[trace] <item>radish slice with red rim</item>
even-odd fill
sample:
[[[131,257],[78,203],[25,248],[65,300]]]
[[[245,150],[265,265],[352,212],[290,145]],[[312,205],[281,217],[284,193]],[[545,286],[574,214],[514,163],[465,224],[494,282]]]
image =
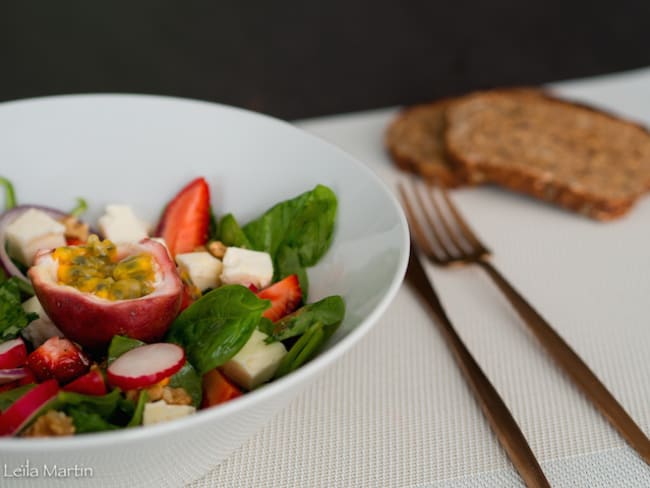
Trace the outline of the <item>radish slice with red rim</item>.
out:
[[[13,368],[21,366],[25,363],[27,355],[27,350],[24,342],[20,337],[12,340],[7,341],[0,344],[0,369]]]
[[[17,400],[0,415],[0,436],[16,435],[38,412],[42,411],[42,407],[56,396],[59,390],[56,380],[49,380],[38,385],[26,393]]]
[[[138,389],[150,386],[174,374],[181,369],[185,362],[185,352],[180,346],[169,343],[157,343],[138,347],[127,352],[117,358],[107,369],[107,378],[111,384],[124,390]]]

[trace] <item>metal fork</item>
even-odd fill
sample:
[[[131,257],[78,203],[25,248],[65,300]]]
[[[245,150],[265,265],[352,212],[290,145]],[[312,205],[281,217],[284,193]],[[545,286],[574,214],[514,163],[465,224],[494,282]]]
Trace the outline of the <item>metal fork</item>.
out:
[[[489,275],[548,353],[619,433],[640,455],[645,462],[650,464],[650,440],[592,371],[551,326],[523,297],[487,259],[491,253],[478,239],[449,197],[447,191],[442,187],[438,187],[438,199],[434,194],[434,187],[422,183],[416,184],[411,180],[411,191],[407,192],[404,184],[399,183],[399,189],[415,238],[425,254],[433,263],[442,266],[448,266],[458,264],[477,264]],[[408,193],[413,195],[430,232],[426,232],[421,224]],[[421,187],[426,187],[426,205]]]

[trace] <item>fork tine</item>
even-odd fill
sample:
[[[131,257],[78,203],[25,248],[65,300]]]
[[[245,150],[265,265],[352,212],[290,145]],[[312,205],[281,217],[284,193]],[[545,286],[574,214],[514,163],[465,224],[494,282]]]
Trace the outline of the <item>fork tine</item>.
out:
[[[441,193],[450,211],[454,217],[465,238],[476,250],[479,255],[486,255],[491,253],[479,240],[461,215],[455,204],[453,204],[445,188],[440,186]]]
[[[444,260],[449,260],[453,259],[454,253],[445,242],[427,207],[422,197],[417,183],[412,182],[411,186],[416,199],[423,213],[435,242],[442,252]]]
[[[436,185],[432,185],[426,184],[428,198],[434,210],[446,232],[449,239],[458,252],[461,256],[468,251],[458,238],[456,232],[449,223],[448,219],[442,209],[434,195],[433,192]],[[452,255],[456,253],[450,252],[448,254]]]
[[[407,218],[415,239],[420,248],[427,256],[437,262],[439,259],[431,246],[427,237],[418,220],[402,183],[403,182],[398,182],[398,188]]]

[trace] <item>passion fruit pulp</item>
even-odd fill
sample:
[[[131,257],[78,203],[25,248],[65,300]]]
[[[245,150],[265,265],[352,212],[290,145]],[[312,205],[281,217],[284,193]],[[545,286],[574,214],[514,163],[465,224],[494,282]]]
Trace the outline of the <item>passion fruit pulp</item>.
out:
[[[48,316],[67,337],[88,348],[95,349],[106,346],[115,334],[124,335],[147,342],[160,340],[178,313],[181,300],[182,284],[175,266],[164,246],[154,240],[146,239],[139,242],[115,245],[110,242],[91,238],[87,244],[82,246],[68,246],[38,253],[28,273],[38,298]]]

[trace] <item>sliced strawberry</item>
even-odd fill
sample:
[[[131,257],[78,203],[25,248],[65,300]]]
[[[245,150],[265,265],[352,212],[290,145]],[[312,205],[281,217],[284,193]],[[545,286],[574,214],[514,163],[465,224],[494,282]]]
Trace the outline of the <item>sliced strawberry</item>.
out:
[[[201,408],[209,407],[220,404],[237,397],[241,396],[242,392],[220,373],[216,368],[203,375],[203,398]]]
[[[101,396],[106,394],[107,390],[103,375],[99,369],[94,369],[64,386],[62,390],[89,395]]]
[[[259,290],[259,288],[253,284],[249,284],[248,287],[248,289],[254,293],[257,293]]]
[[[77,346],[67,339],[56,337],[52,337],[31,353],[27,359],[27,364],[38,380],[43,381],[52,378],[56,379],[61,383],[65,383],[69,382],[83,374],[88,370],[90,363],[88,359],[85,355]]]
[[[205,179],[201,177],[194,180],[181,190],[167,206],[157,228],[156,235],[164,238],[171,255],[191,252],[196,248],[207,243],[210,217],[210,194],[208,185]]]
[[[271,301],[271,307],[264,312],[263,316],[274,322],[297,309],[302,300],[302,293],[297,275],[293,274],[280,281],[258,292],[257,295],[259,298],[266,299]]]
[[[82,244],[83,244],[82,240],[78,238],[74,237],[66,237],[66,244],[69,246],[76,246]]]

